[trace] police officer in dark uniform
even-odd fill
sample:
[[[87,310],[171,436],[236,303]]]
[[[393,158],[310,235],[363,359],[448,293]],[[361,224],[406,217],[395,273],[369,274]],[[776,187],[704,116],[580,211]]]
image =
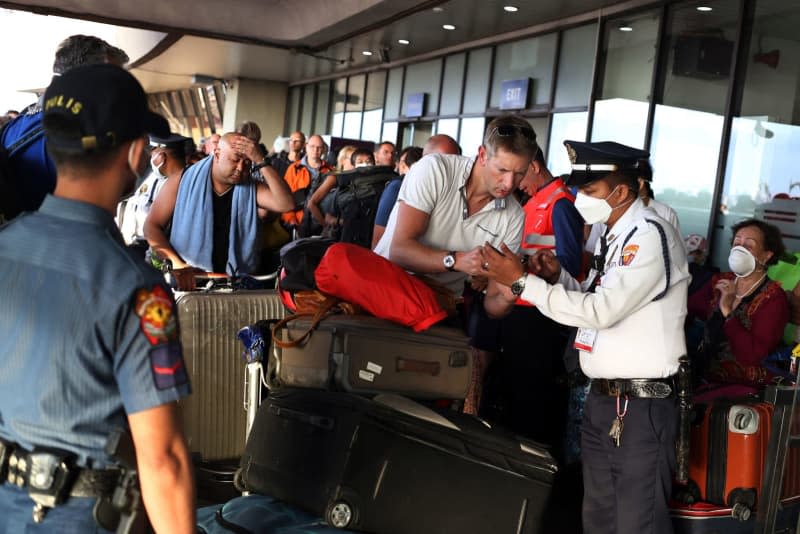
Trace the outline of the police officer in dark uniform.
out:
[[[118,66],[103,64],[76,68],[54,79],[45,94],[43,121],[48,148],[57,169],[57,186],[37,212],[23,214],[0,230],[0,406],[0,453],[0,532],[106,532],[95,524],[92,508],[115,488],[120,473],[106,447],[115,430],[129,428],[135,451],[144,506],[156,532],[194,532],[194,494],[190,458],[180,425],[176,401],[191,392],[181,348],[173,298],[159,273],[128,252],[113,219],[118,200],[131,192],[149,167],[149,133],[165,137],[169,132],[166,120],[148,110],[145,93],[135,78]]]
[[[574,205],[587,224],[604,223],[607,229],[598,241],[592,270],[584,283],[579,284],[549,251],[538,252],[532,259],[533,274],[526,274],[509,249],[503,248],[504,256],[484,246],[484,267],[490,279],[500,283],[491,285],[486,307],[499,315],[519,297],[536,305],[541,313],[560,323],[578,328],[575,342],[583,372],[592,380],[586,401],[581,440],[584,485],[583,522],[586,533],[671,534],[672,528],[667,507],[675,464],[675,443],[678,426],[677,376],[680,357],[687,353],[683,331],[689,278],[685,249],[678,231],[639,200],[637,179],[649,166],[647,152],[611,142],[585,143],[566,141],[573,169],[567,185],[579,187]]]

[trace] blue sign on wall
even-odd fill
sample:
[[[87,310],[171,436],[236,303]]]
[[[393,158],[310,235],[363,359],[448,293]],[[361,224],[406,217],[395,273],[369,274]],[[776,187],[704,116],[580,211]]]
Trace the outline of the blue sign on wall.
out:
[[[525,78],[521,79],[509,80],[502,81],[501,86],[500,101],[499,108],[502,110],[507,110],[526,109],[527,107],[530,83],[530,78]]]
[[[412,94],[409,94],[407,99],[406,114],[407,117],[420,117],[424,116],[425,110],[425,101],[426,93],[416,93]]]

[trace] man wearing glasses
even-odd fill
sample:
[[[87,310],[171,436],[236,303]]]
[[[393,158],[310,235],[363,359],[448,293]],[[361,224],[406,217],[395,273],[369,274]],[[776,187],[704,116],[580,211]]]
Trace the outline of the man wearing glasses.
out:
[[[485,241],[499,247],[504,241],[515,251],[519,249],[523,233],[524,212],[513,195],[527,171],[531,160],[538,149],[534,131],[525,119],[509,115],[495,118],[488,126],[477,157],[473,158],[456,155],[432,154],[423,158],[412,167],[404,180],[383,236],[374,251],[414,273],[424,273],[447,287],[457,296],[462,296],[465,280],[482,289],[486,282],[482,266],[481,246]],[[481,385],[488,358],[475,351],[476,376],[464,409],[470,413],[478,413]]]

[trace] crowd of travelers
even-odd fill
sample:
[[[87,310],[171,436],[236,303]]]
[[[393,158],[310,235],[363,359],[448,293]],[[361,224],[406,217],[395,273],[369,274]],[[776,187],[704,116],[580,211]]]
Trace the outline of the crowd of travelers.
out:
[[[366,167],[384,167],[388,176],[374,218],[371,244],[375,252],[448,288],[459,303],[459,323],[471,337],[475,371],[464,409],[551,447],[564,466],[583,464],[583,523],[589,532],[670,532],[666,507],[673,469],[676,410],[673,381],[681,355],[690,355],[697,390],[713,397],[724,385],[755,391],[781,373],[767,358],[780,351],[795,297],[766,274],[786,253],[778,229],[751,218],[734,225],[727,268],[720,272],[709,264],[708,240],[699,235],[682,236],[675,210],[653,198],[649,153],[619,144],[564,141],[573,167],[571,175],[552,175],[529,122],[512,114],[491,119],[476,157],[467,157],[454,139],[438,133],[422,147],[379,143],[371,151],[353,143],[332,151],[321,135],[294,131],[267,149],[257,124],[247,121],[235,131],[209,135],[197,145],[149,109],[141,85],[121,67],[129,60],[123,51],[91,36],[74,36],[61,43],[54,66],[55,77],[40,102],[21,112],[7,112],[0,140],[9,152],[20,139],[28,141],[4,166],[20,209],[3,213],[9,221],[0,230],[0,365],[8,371],[0,375],[0,441],[27,454],[40,446],[70,453],[81,471],[101,477],[110,463],[104,444],[113,427],[130,427],[139,462],[144,502],[156,530],[185,533],[192,530],[192,476],[174,401],[189,393],[172,293],[160,272],[171,272],[178,289],[193,289],[195,273],[266,274],[277,269],[277,251],[285,242],[304,237],[335,234],[344,221],[335,201],[338,175]],[[23,531],[26,521],[92,522],[91,505],[76,497],[32,520],[27,492],[11,484],[0,485],[0,531]],[[673,385],[670,394],[652,398],[632,388],[634,379]],[[609,439],[609,423],[622,419],[615,439]],[[623,409],[615,388],[626,386]]]

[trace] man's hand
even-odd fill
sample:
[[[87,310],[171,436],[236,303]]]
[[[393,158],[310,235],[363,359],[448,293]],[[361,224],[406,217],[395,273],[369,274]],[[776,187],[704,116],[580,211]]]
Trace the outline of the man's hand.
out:
[[[485,275],[485,274],[481,267],[484,262],[482,251],[482,247],[479,246],[472,250],[456,253],[456,262],[454,266],[455,270],[465,273],[470,276]]]
[[[262,153],[259,146],[247,137],[240,135],[234,135],[230,142],[230,146],[238,153],[250,160],[254,164],[259,163],[263,160],[265,155]]]
[[[542,249],[528,258],[528,268],[530,272],[538,276],[546,281],[550,284],[555,284],[558,280],[562,269],[559,261],[552,250]]]
[[[472,289],[477,292],[482,292],[487,289],[488,284],[489,280],[485,275],[479,275],[477,276],[470,276],[468,280],[471,288]]]
[[[206,271],[190,266],[184,266],[186,267],[175,268],[171,271],[179,291],[191,291],[196,289],[196,275],[204,273]]]
[[[481,249],[482,257],[482,271],[490,280],[494,280],[502,285],[509,286],[523,275],[525,271],[521,263],[520,258],[503,243],[499,251],[493,247],[490,243],[486,242]]]

